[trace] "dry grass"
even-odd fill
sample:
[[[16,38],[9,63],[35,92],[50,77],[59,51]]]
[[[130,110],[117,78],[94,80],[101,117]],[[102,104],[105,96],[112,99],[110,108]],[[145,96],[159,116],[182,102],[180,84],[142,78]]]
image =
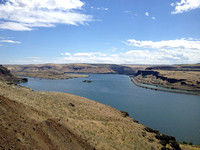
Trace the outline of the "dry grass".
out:
[[[182,144],[180,146],[182,150],[200,150],[200,146],[196,146],[192,145],[194,146]]]
[[[132,118],[122,116],[121,112],[113,108],[91,100],[77,96],[62,93],[36,92],[31,90],[27,88],[23,88],[18,86],[9,86],[5,84],[0,82],[0,95],[34,109],[42,112],[47,115],[33,115],[29,114],[29,118],[42,121],[48,120],[50,118],[54,118],[54,120],[59,120],[59,124],[62,124],[62,126],[71,130],[77,135],[88,142],[91,145],[97,149],[138,149],[145,150],[154,148],[157,149],[161,149],[163,147],[155,137],[155,134],[144,131],[144,126],[135,122]],[[68,104],[72,103],[74,107]]]
[[[160,70],[153,70],[154,71],[158,71],[160,76],[169,78],[174,79],[182,79],[185,81],[182,81],[174,83],[170,83],[167,81],[163,81],[162,79],[158,78],[157,77],[152,75],[148,75],[143,77],[144,76],[138,75],[137,78],[138,78],[140,82],[150,84],[152,84],[169,88],[174,88],[178,89],[194,91],[199,91],[200,93],[200,72],[198,71],[178,71]]]
[[[172,71],[160,70],[156,70],[154,71],[159,71],[160,74],[164,76],[169,78],[184,79],[195,83],[196,81],[200,81],[200,72],[194,71]]]

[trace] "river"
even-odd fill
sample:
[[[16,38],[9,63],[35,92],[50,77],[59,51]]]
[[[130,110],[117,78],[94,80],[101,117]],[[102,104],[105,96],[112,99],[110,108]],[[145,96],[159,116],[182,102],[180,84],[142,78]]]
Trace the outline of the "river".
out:
[[[129,77],[125,75],[107,74],[90,74],[90,78],[76,78],[72,79],[52,80],[48,79],[28,78],[28,83],[23,83],[20,85],[28,87],[36,91],[52,91],[69,93],[80,96],[85,97],[104,104],[109,105],[119,110],[127,111],[131,117],[137,120],[144,125],[158,130],[162,133],[174,136],[176,137],[177,141],[182,141],[193,142],[193,144],[200,144],[200,96],[175,93],[159,91],[151,90],[139,87],[134,85],[131,81]],[[83,82],[84,79],[93,81],[91,83]]]

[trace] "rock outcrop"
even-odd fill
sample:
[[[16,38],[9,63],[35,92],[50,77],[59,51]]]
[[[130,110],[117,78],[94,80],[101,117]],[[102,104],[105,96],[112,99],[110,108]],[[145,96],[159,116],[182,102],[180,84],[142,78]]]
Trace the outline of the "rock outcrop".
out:
[[[159,74],[159,72],[157,71],[141,70],[139,70],[136,75],[142,75],[144,77],[148,75],[150,75],[154,76],[158,79],[160,79],[164,81],[166,81],[170,83],[175,83],[185,81],[185,79],[178,79],[165,77]]]
[[[172,89],[178,89],[193,92],[193,94],[197,94],[200,95],[200,65],[198,64],[194,64],[192,65],[181,65],[161,66],[157,66],[149,67],[144,70],[139,70],[136,75],[137,80],[142,83],[147,84],[149,84],[164,87]]]
[[[176,150],[181,150],[181,149],[175,138],[176,137],[165,135],[166,134],[162,134],[157,130],[152,129],[148,127],[144,128],[144,130],[148,132],[153,133],[155,134],[155,138],[159,140],[160,140],[160,144],[163,145],[162,150],[174,150],[172,149]],[[169,145],[173,148],[171,149],[166,147],[168,145]]]
[[[22,82],[27,82],[27,79],[25,78],[19,78],[15,76],[12,74],[11,73],[8,69],[1,65],[0,66],[0,80],[6,82],[10,84],[14,84]]]

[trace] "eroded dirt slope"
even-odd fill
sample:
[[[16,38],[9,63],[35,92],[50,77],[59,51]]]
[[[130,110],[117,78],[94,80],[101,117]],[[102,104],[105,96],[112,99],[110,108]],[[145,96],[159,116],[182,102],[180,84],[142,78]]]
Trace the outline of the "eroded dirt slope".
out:
[[[5,149],[30,149],[28,148],[37,149],[42,149],[46,150],[51,149],[90,149],[94,149],[88,143],[75,134],[68,128],[60,123],[58,119],[51,118],[47,119],[48,115],[41,111],[39,111],[33,108],[11,100],[0,95],[0,149],[4,150]]]

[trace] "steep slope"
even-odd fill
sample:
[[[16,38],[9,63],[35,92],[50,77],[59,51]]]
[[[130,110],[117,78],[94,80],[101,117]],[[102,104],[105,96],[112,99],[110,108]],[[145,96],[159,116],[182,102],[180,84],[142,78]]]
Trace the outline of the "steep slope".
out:
[[[8,85],[4,83],[0,82],[0,125],[1,137],[0,149],[15,148],[13,147],[27,149],[35,147],[37,149],[89,149],[93,148],[98,149],[124,149],[157,150],[166,148],[173,149],[180,149],[180,148],[174,137],[164,135],[155,130],[153,130],[142,125],[133,119],[128,117],[127,113],[119,111],[109,106],[77,96],[62,93],[40,92],[36,92],[29,89],[13,85]]]
[[[39,111],[31,107],[9,99],[2,96],[0,96],[0,116],[2,116],[0,122],[0,149],[30,149],[28,148],[37,149],[66,149],[64,148],[71,149],[83,149],[92,150],[93,148],[81,138],[75,134],[68,128],[59,123],[59,120],[53,118],[45,119],[49,117],[45,112]]]
[[[15,83],[24,82],[28,81],[25,79],[19,78],[15,76],[12,74],[11,73],[8,69],[1,65],[0,66],[0,81],[8,82],[9,83]]]

